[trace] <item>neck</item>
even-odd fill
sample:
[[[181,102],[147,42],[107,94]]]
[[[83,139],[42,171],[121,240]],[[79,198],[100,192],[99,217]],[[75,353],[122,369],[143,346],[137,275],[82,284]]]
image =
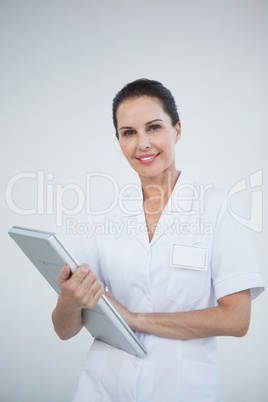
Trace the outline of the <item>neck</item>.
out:
[[[159,199],[165,202],[168,200],[174,188],[176,183],[179,176],[178,172],[175,168],[165,171],[160,175],[156,177],[150,178],[144,176],[140,177],[141,182],[143,191],[143,197],[144,201],[151,199]]]

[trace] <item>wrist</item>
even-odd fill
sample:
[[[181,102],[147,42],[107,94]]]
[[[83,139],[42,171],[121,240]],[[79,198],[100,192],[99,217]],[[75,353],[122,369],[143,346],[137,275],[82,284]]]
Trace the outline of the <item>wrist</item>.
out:
[[[132,316],[131,325],[130,325],[133,331],[142,332],[141,330],[141,326],[142,316],[144,314],[138,313],[132,313]]]
[[[74,309],[70,308],[65,302],[63,298],[59,296],[57,304],[52,314],[52,320],[54,327],[55,331],[62,340],[66,340],[72,337],[78,333],[83,326],[82,322],[82,318],[81,309]]]
[[[57,310],[58,310],[63,314],[67,316],[82,310],[82,307],[79,305],[75,305],[73,300],[61,293],[60,293],[58,298],[57,305]]]

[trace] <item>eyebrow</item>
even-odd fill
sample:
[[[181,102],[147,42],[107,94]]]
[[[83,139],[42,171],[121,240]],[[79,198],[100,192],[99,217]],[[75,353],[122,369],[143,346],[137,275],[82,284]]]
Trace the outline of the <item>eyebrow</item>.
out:
[[[155,119],[146,123],[145,124],[145,125],[149,125],[157,121],[159,121],[163,122],[163,120],[161,119]],[[123,129],[131,129],[134,127],[128,126],[123,126],[125,127],[121,127],[119,130],[119,131]]]

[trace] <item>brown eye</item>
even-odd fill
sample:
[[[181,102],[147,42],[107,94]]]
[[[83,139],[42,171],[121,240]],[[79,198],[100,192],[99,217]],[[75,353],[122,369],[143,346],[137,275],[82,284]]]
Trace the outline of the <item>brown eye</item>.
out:
[[[132,130],[127,130],[122,134],[125,136],[130,136],[134,134],[134,131]]]
[[[160,129],[162,127],[159,125],[153,124],[155,125],[152,125],[148,127],[148,131],[156,131]]]

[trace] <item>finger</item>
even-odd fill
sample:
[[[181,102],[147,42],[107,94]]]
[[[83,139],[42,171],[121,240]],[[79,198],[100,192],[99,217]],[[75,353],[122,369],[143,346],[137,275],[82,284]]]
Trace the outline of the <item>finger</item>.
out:
[[[85,303],[87,308],[91,308],[95,306],[101,297],[104,293],[104,288],[102,283],[98,280],[92,284],[92,285],[90,289],[90,294],[87,295],[87,300],[85,300]]]
[[[80,272],[76,279],[76,281],[72,284],[77,288],[79,288],[80,292],[84,293],[85,295],[89,295],[89,296],[95,293],[96,289],[96,287],[100,286],[104,287],[101,281],[99,281],[99,280],[94,272],[90,270],[88,266],[84,266],[86,267],[81,267]]]
[[[93,273],[90,269],[88,265],[87,264],[83,264],[77,268],[74,272],[72,276],[72,281],[78,283],[76,284],[81,284],[90,273],[91,272]]]
[[[71,271],[68,265],[64,265],[60,272],[58,280],[59,284],[60,287],[70,276],[71,272]]]
[[[96,304],[103,293],[104,289],[103,284],[97,278],[93,281],[88,282],[88,277],[82,283],[77,286],[77,284],[72,282],[68,282],[67,286],[64,290],[65,294],[71,295],[72,302],[73,304],[82,308],[91,308]]]
[[[103,285],[101,281],[99,281],[99,280],[94,273],[95,272],[89,271],[85,277],[84,277],[82,282],[80,282],[78,286],[79,290],[80,293],[84,294],[84,298],[90,297],[93,296],[100,286],[103,287]]]
[[[96,281],[99,281],[94,272],[90,270],[88,265],[85,264],[76,269],[76,270],[66,284],[64,283],[62,288],[65,292],[73,295],[77,300],[84,301],[88,296],[92,295],[91,285]],[[95,289],[95,287],[92,288]]]

